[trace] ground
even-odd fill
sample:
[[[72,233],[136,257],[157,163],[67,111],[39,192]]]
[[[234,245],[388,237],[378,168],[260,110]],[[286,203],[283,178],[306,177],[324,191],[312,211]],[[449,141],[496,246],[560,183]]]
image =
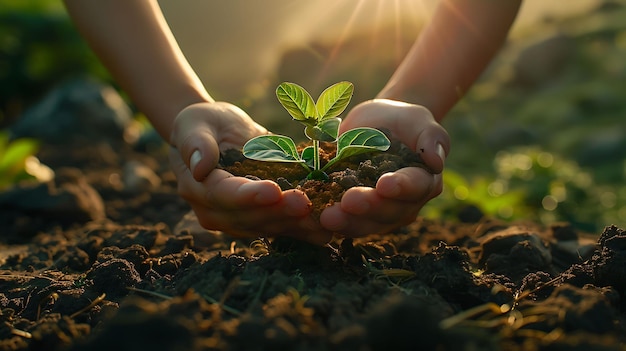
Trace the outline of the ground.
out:
[[[201,243],[198,239],[199,228],[188,215],[189,207],[176,194],[175,181],[162,152],[143,153],[124,145],[100,145],[79,148],[47,147],[38,156],[58,173],[54,184],[47,187],[48,194],[81,194],[73,209],[64,208],[47,217],[37,206],[3,207],[0,216],[0,350],[418,350],[625,350],[626,244],[626,231],[608,224],[602,233],[581,233],[569,224],[505,223],[484,216],[470,207],[458,214],[462,221],[440,221],[417,218],[414,223],[384,235],[374,235],[353,240],[339,238],[324,248],[284,239],[240,241],[219,232]],[[160,180],[129,188],[124,166],[142,164],[155,172]]]

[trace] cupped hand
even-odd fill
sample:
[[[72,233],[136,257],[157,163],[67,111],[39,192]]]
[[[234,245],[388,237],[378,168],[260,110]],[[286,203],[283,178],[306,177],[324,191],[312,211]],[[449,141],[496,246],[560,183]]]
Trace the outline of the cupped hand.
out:
[[[199,222],[204,228],[222,231],[232,236],[253,238],[261,236],[290,236],[318,244],[327,243],[331,237],[331,232],[322,228],[310,215],[311,209],[310,201],[302,191],[296,190],[282,191],[276,183],[268,180],[253,180],[236,176],[216,167],[219,161],[220,152],[232,148],[241,148],[246,141],[255,136],[268,133],[266,129],[256,123],[242,110],[232,104],[221,102],[192,104],[180,112],[174,122],[171,138],[170,162],[178,181],[178,192],[191,206],[197,217]]]
[[[371,127],[389,130],[393,136],[419,154],[429,171],[416,167],[407,167],[394,172],[384,174],[378,181],[375,188],[355,187],[345,191],[341,201],[325,209],[321,214],[320,223],[324,228],[348,237],[359,237],[374,233],[384,233],[414,221],[421,208],[431,199],[440,194],[442,190],[442,175],[445,159],[450,147],[450,142],[448,134],[427,109],[421,106],[397,101],[382,99],[376,99],[361,103],[350,111],[341,125],[339,133],[358,127]]]

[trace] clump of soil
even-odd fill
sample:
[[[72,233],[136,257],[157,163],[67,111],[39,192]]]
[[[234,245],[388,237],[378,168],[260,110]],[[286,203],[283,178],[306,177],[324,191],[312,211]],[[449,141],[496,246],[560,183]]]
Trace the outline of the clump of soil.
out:
[[[265,162],[248,159],[243,156],[240,150],[228,150],[222,154],[220,163],[223,168],[234,175],[248,177],[254,179],[267,179],[275,181],[284,190],[297,188],[305,192],[312,203],[313,217],[318,217],[325,207],[341,200],[344,192],[350,188],[358,186],[375,187],[377,181],[383,174],[395,171],[407,167],[419,167],[427,169],[419,154],[415,153],[398,141],[391,138],[392,144],[387,151],[362,154],[350,157],[337,163],[328,171],[328,181],[307,179],[308,171],[299,164],[291,163]],[[323,142],[320,145],[320,160],[322,168],[330,160],[336,156],[336,144]],[[309,144],[302,144],[298,146],[300,152]]]

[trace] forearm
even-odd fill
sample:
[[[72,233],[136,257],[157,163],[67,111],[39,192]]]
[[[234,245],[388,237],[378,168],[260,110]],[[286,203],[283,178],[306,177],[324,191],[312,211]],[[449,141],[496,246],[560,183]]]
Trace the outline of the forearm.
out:
[[[170,137],[172,123],[178,113],[187,106],[199,102],[213,101],[180,50],[155,0],[65,0],[66,8],[80,31],[115,79],[128,94],[141,111],[147,116],[160,135],[167,141]]]
[[[443,0],[439,5],[430,23],[424,30],[390,80],[377,97],[404,101],[419,104],[428,108],[439,122],[452,107],[453,107],[478,77],[502,45],[516,16],[521,0]]]

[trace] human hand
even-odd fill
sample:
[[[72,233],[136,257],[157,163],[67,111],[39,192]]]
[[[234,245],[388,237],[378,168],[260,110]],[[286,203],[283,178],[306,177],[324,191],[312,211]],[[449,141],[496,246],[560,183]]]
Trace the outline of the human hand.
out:
[[[399,226],[408,224],[414,221],[419,211],[428,201],[442,192],[442,173],[445,159],[450,147],[449,135],[436,121],[428,109],[418,105],[384,99],[376,99],[361,103],[350,111],[340,126],[340,133],[353,128],[364,126],[389,129],[393,136],[419,154],[426,165],[433,173],[417,167],[407,167],[391,173],[384,174],[378,181],[375,188],[363,187],[350,188],[344,194],[341,201],[325,209],[320,216],[320,225],[329,230],[350,237],[358,237],[374,233],[387,232]]]
[[[236,177],[225,171],[217,168],[220,152],[232,148],[240,148],[250,138],[267,133],[266,129],[254,122],[245,112],[234,105],[222,102],[194,104],[181,111],[174,122],[171,139],[170,162],[178,181],[178,192],[190,205],[204,228],[222,231],[232,236],[254,238],[261,236],[290,236],[317,244],[323,244],[329,241],[332,235],[310,217],[311,207],[310,202],[304,192],[297,190],[282,191],[276,183],[268,180],[252,180],[242,177]]]

